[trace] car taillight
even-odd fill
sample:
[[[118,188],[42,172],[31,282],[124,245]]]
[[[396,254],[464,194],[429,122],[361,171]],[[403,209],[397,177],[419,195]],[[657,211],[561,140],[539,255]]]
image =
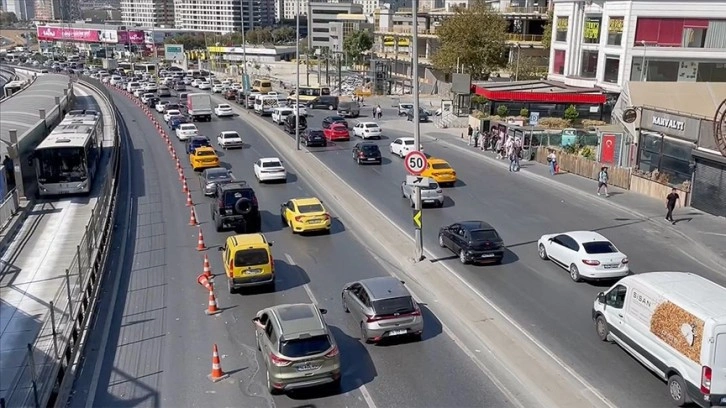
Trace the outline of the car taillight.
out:
[[[302,222],[303,218],[302,216],[296,216],[295,219],[295,221],[300,222]]]
[[[453,176],[456,176],[456,172],[454,170],[452,173]]]
[[[626,256],[626,258],[623,258],[622,262],[621,260],[622,264],[626,264],[630,261],[629,260]]]
[[[269,354],[272,363],[276,366],[279,367],[284,367],[288,366],[292,364],[292,361],[279,357],[272,353]]]
[[[270,253],[269,258],[269,262],[274,273],[274,259],[272,255]]]
[[[364,157],[364,153],[363,152],[359,152],[359,157]]]
[[[232,271],[233,271],[234,267],[234,263],[232,259],[230,260],[229,261],[229,270]]]
[[[329,219],[331,218],[329,214],[324,214],[324,216],[323,217],[325,221],[331,220]]]
[[[596,260],[582,260],[583,263],[590,266],[595,266],[600,265],[600,262]]]
[[[339,349],[336,347],[338,346],[333,346],[333,348],[327,353],[325,355],[326,358],[331,358],[335,357],[339,355]]]
[[[701,393],[706,394],[710,394],[711,382],[712,376],[712,372],[711,368],[707,366],[703,366],[702,369],[701,384],[700,389]]]

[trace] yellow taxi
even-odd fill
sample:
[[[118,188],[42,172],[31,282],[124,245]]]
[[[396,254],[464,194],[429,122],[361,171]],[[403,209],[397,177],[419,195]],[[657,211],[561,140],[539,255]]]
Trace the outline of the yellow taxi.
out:
[[[453,186],[457,180],[456,171],[451,167],[447,161],[439,158],[429,157],[427,161],[428,162],[427,166],[421,174],[420,176],[434,179],[439,185],[446,186]]]
[[[195,149],[189,156],[191,166],[194,171],[201,170],[207,168],[220,167],[220,161],[218,157],[214,148],[206,146],[202,146]]]
[[[225,245],[218,249],[223,252],[222,256],[225,274],[228,284],[229,293],[234,293],[241,288],[255,286],[266,286],[274,291],[275,286],[275,274],[274,261],[271,250],[272,242],[268,241],[264,235],[259,233],[243,234],[229,236],[226,240]]]
[[[322,202],[317,198],[295,198],[281,204],[281,208],[280,213],[283,224],[289,226],[293,233],[311,232],[315,232],[319,231],[329,233],[331,228],[331,217],[324,207]]]

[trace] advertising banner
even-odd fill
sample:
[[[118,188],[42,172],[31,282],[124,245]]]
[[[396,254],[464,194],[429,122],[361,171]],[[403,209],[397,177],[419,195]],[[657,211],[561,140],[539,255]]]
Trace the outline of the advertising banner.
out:
[[[165,60],[170,61],[174,61],[180,63],[184,61],[186,56],[184,52],[184,46],[180,44],[165,44],[164,46]]]
[[[118,43],[118,38],[117,31],[113,30],[101,30],[99,31],[100,35],[100,42],[110,44],[114,44]]]
[[[132,44],[136,45],[145,43],[145,35],[144,31],[139,30],[139,31],[117,31],[118,39],[118,43],[125,44]]]
[[[37,36],[40,41],[66,41],[89,42],[99,42],[99,30],[83,29],[60,27],[50,27],[46,26],[37,28]]]

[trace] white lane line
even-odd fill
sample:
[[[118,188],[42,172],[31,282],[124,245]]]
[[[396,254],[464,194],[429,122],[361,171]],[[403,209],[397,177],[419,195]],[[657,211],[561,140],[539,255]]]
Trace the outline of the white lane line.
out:
[[[365,402],[369,408],[377,408],[377,407],[365,385],[359,382],[359,389],[363,398]],[[307,295],[313,304],[320,305],[316,298],[314,294],[307,283],[302,285]],[[285,253],[284,255],[289,265],[296,265],[291,255]]]
[[[711,232],[699,231],[703,234],[718,236],[726,237],[726,233],[721,233]]]

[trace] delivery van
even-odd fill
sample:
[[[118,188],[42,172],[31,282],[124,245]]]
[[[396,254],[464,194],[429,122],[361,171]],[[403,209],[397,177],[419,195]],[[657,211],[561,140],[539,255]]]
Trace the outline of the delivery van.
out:
[[[594,302],[592,313],[597,333],[601,340],[615,342],[632,356],[666,382],[669,394],[675,405],[683,406],[692,402],[703,407],[726,406],[726,288],[695,274],[678,272],[651,272],[625,277],[608,290],[599,294]],[[643,400],[640,405],[648,405]]]

